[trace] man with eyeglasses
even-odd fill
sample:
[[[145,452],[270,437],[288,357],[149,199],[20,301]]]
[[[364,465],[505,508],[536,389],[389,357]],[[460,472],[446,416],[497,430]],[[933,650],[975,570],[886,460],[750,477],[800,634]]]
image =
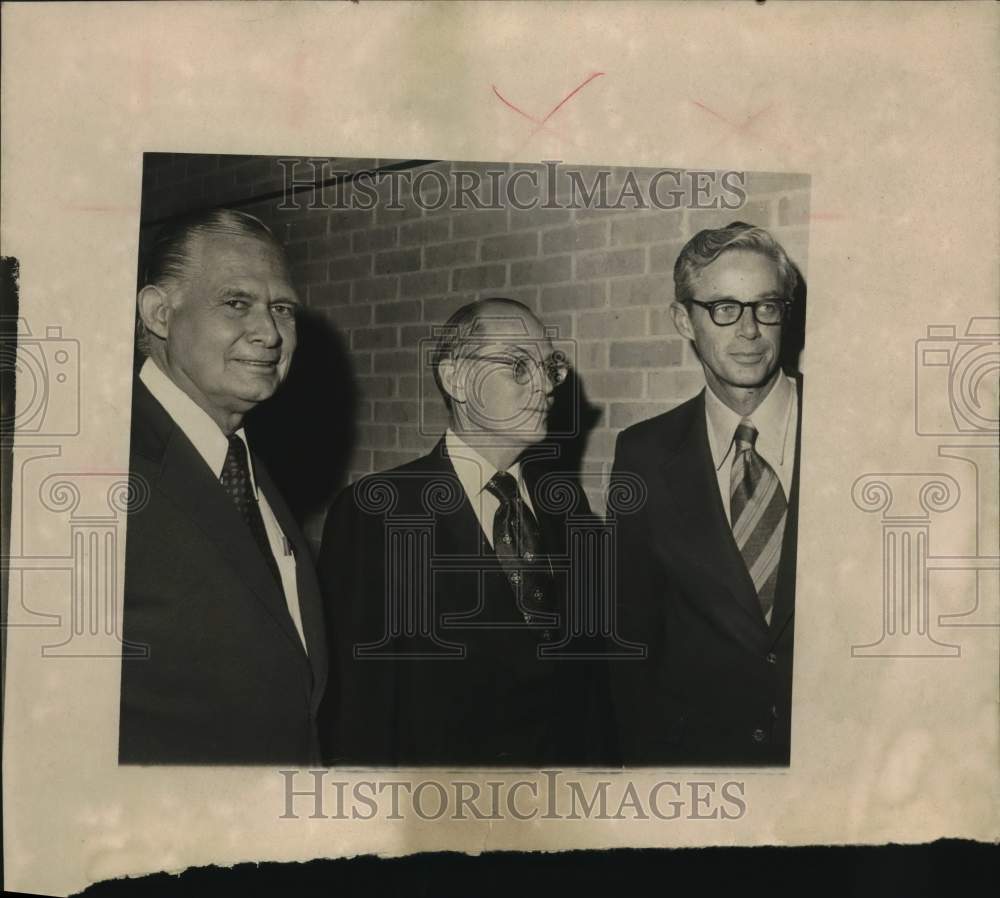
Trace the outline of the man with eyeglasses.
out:
[[[642,477],[649,495],[640,512],[619,517],[617,605],[621,635],[647,645],[646,659],[613,663],[612,675],[619,732],[625,763],[788,765],[789,758],[800,405],[798,385],[780,367],[782,345],[792,313],[799,275],[781,245],[765,230],[738,221],[726,227],[698,232],[683,248],[674,267],[675,299],[670,310],[678,333],[691,342],[703,368],[707,386],[700,394],[669,412],[626,429],[618,438],[612,481],[628,472]]]
[[[433,376],[448,411],[449,427],[431,452],[409,464],[361,479],[340,496],[327,517],[318,567],[327,600],[327,617],[336,670],[320,721],[327,764],[522,766],[581,764],[608,757],[610,698],[605,667],[592,658],[566,657],[568,614],[567,524],[592,515],[585,495],[546,440],[550,408],[568,373],[565,357],[555,350],[544,326],[524,304],[497,297],[464,305],[442,328],[430,358]]]

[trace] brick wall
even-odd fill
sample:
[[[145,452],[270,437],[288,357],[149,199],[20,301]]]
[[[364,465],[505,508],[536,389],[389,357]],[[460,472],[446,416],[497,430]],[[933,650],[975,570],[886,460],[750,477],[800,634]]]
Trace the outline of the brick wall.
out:
[[[673,327],[668,309],[672,294],[672,268],[679,249],[698,230],[741,220],[769,228],[806,274],[809,196],[807,175],[746,174],[747,205],[737,210],[600,211],[595,209],[471,210],[425,209],[404,191],[400,209],[309,209],[310,201],[334,204],[332,188],[298,197],[299,209],[281,209],[282,170],[274,160],[258,157],[146,154],[143,188],[143,221],[149,223],[190,207],[234,204],[263,218],[287,244],[295,284],[308,305],[328,318],[344,336],[358,388],[356,443],[348,466],[350,479],[408,461],[432,447],[444,424],[444,406],[422,378],[421,342],[459,306],[477,297],[504,295],[523,301],[573,344],[579,383],[596,419],[583,459],[584,480],[596,509],[604,509],[601,483],[610,470],[616,433],[626,425],[662,412],[695,394],[704,383],[699,363]],[[451,169],[511,171],[502,164],[435,163],[433,167],[446,175]],[[327,160],[328,169],[358,170],[377,165],[379,160]],[[488,175],[478,196],[487,201]]]

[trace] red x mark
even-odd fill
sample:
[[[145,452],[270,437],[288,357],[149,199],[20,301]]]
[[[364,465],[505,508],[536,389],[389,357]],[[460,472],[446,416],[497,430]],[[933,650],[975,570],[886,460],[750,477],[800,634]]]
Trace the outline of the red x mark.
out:
[[[500,93],[495,84],[491,86],[493,92],[502,103],[535,124],[536,126],[529,137],[544,129],[551,118],[571,99],[592,81],[606,73],[600,72],[593,72],[580,84],[569,93],[543,117],[539,118],[526,112],[508,100]]]
[[[771,104],[757,111],[744,120],[742,124],[737,125],[700,102],[693,99],[692,103],[703,110],[731,127],[738,133],[746,131],[755,120],[771,109]]]
[[[751,128],[759,119],[772,110],[774,103],[769,104],[750,115],[740,123],[735,123],[704,104],[696,100],[689,100],[692,104],[721,122],[729,126],[730,130],[737,136],[744,137],[754,137],[758,139],[764,139],[773,146],[778,147],[787,154],[800,153],[802,149],[801,144],[793,146],[779,136],[779,130],[775,129],[762,135],[760,132],[753,134]],[[720,141],[711,148],[713,150],[727,138],[723,137]]]

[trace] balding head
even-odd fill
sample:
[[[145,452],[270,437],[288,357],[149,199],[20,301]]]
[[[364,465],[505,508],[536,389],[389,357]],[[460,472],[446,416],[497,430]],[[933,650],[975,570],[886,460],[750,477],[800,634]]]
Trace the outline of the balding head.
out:
[[[454,313],[442,329],[433,360],[435,379],[450,413],[453,428],[468,433],[506,435],[518,442],[536,442],[546,434],[546,420],[554,388],[565,378],[565,365],[554,349],[544,326],[526,305],[508,298],[489,298],[465,305]]]

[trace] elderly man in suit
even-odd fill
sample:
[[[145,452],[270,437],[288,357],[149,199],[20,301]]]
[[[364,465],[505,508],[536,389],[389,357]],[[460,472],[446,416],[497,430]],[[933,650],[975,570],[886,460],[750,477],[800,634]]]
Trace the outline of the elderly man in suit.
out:
[[[783,336],[795,311],[796,269],[781,246],[764,230],[738,221],[724,228],[699,231],[682,250],[674,267],[675,299],[670,309],[677,331],[694,345],[708,385],[699,395],[665,414],[628,428],[619,435],[612,478],[638,474],[648,493],[641,510],[618,518],[618,616],[623,637],[647,644],[645,660],[614,662],[612,671],[619,735],[626,764],[784,765],[789,764],[795,564],[799,470],[800,390],[779,365]]]
[[[242,423],[246,412],[271,397],[286,377],[296,344],[296,295],[289,278],[283,250],[260,220],[233,210],[216,210],[179,221],[161,232],[151,252],[145,281],[137,300],[142,347],[146,357],[133,387],[130,471],[144,486],[128,518],[123,631],[129,649],[123,658],[119,750],[119,763],[245,764],[250,763],[311,763],[318,759],[316,716],[326,677],[325,635],[319,593],[306,542],[264,467],[249,447]]]
[[[432,451],[411,463],[363,479],[341,494],[328,516],[319,560],[337,688],[328,692],[322,726],[326,761],[333,764],[508,766],[583,763],[605,751],[597,744],[606,737],[609,699],[602,669],[580,642],[570,649],[566,566],[552,561],[566,556],[568,523],[592,518],[585,494],[545,445],[548,412],[568,370],[537,318],[520,302],[499,298],[470,303],[458,310],[444,326],[433,356],[434,376],[449,412],[449,427]]]

